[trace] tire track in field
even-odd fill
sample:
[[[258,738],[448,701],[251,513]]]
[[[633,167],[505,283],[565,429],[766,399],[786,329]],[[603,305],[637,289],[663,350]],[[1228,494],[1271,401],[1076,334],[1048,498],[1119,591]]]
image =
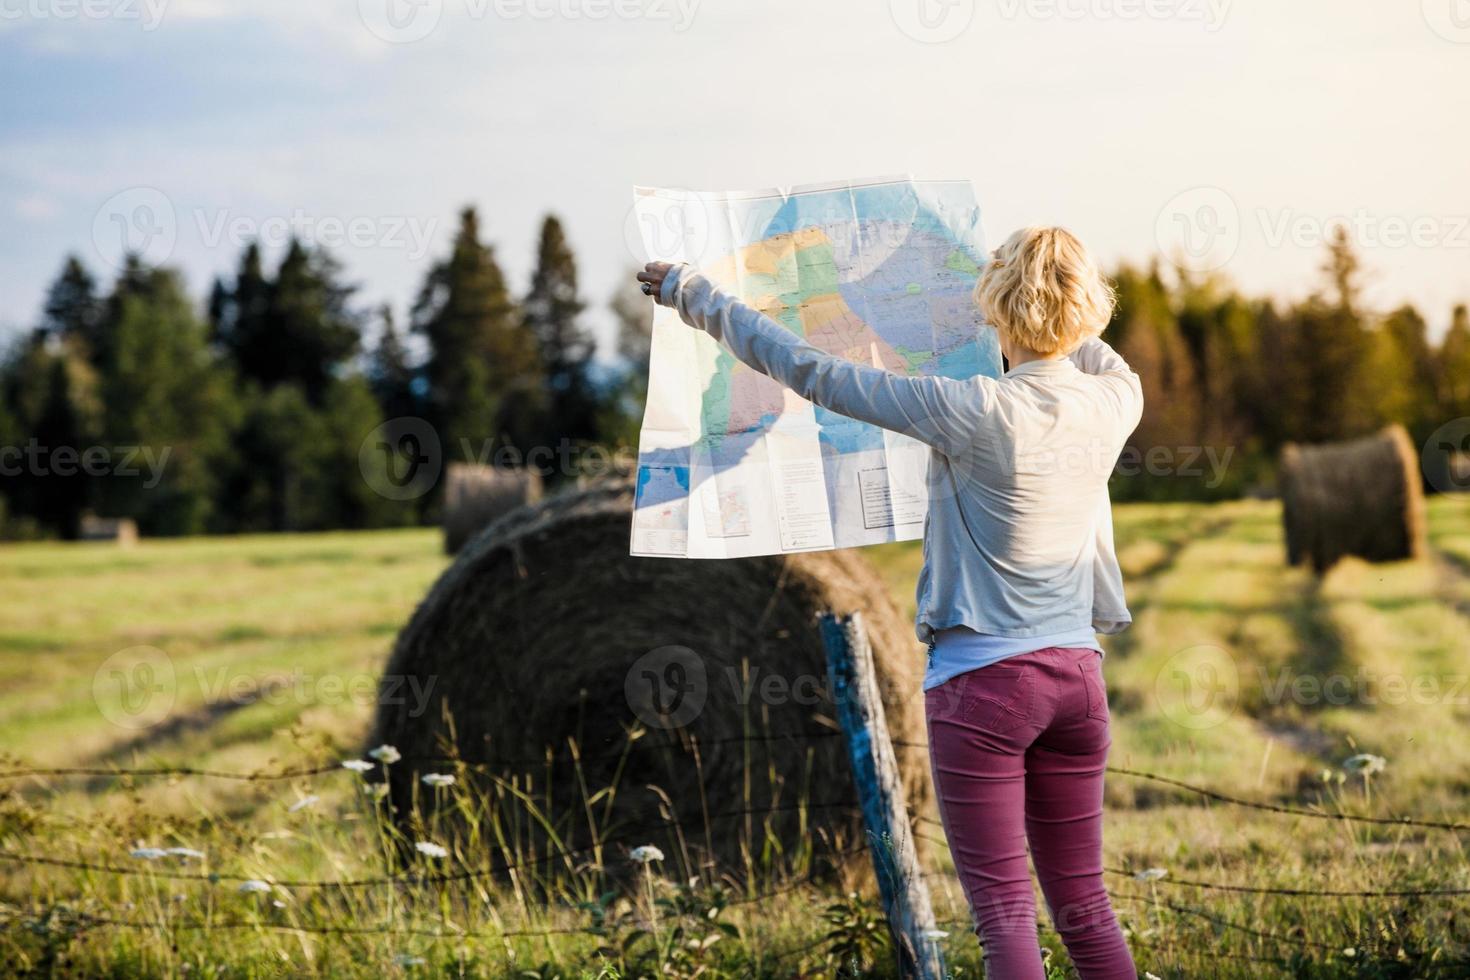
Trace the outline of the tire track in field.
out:
[[[1240,519],[1235,515],[1211,516],[1197,525],[1193,519],[1198,515],[1191,514],[1178,523],[1182,526],[1174,528],[1162,544],[1163,552],[1139,569],[1126,576],[1124,585],[1130,611],[1136,624],[1110,638],[1108,653],[1125,658],[1135,651],[1140,641],[1136,623],[1152,605],[1153,587],[1176,568],[1181,557],[1188,548],[1198,543],[1215,539],[1231,529]]]
[[[1439,585],[1439,598],[1463,618],[1470,620],[1470,557],[1430,546],[1430,559],[1434,564]]]
[[[1293,608],[1288,617],[1309,654],[1300,664],[1297,673],[1305,676],[1326,677],[1352,670],[1351,642],[1332,612],[1333,601],[1322,594],[1323,578],[1314,577],[1301,605]],[[1332,763],[1342,752],[1342,735],[1289,718],[1265,716],[1259,720],[1263,730],[1272,737],[1280,739],[1299,752]],[[1437,580],[1434,598],[1470,622],[1470,558],[1431,547],[1427,559],[1434,571]],[[1298,706],[1308,713],[1328,706],[1324,700]]]
[[[228,698],[207,701],[186,711],[170,715],[167,719],[148,729],[91,755],[81,764],[87,766],[123,765],[139,756],[180,741],[185,737],[210,730],[225,718],[290,688],[293,679],[285,675],[275,675],[249,680],[249,686],[233,690]],[[92,781],[104,785],[108,780]]]

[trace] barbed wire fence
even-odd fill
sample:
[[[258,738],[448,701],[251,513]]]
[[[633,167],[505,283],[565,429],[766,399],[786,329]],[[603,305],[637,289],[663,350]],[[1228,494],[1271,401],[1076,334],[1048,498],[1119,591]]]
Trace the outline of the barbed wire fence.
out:
[[[265,880],[270,886],[290,890],[339,890],[445,884],[493,877],[629,843],[635,834],[608,836],[585,846],[560,849],[537,857],[439,873],[414,872],[341,879],[265,878],[235,872],[191,871],[154,865],[130,866],[81,858],[0,850],[0,863],[60,868],[97,874],[209,883]],[[495,940],[563,935],[607,936],[605,926],[552,926],[490,930],[426,929],[393,922],[378,925],[336,924],[250,919],[131,918],[77,911],[70,916],[76,927],[184,931],[258,930],[320,935],[367,935],[388,933],[438,941]],[[73,778],[132,780],[197,778],[256,783],[292,781],[352,772],[340,760],[283,768],[236,771],[186,766],[13,766],[0,771],[0,782]],[[1454,832],[1470,832],[1470,823],[1405,816],[1387,816],[1310,808],[1243,798],[1162,774],[1120,766],[1108,766],[1109,773],[1155,784],[1231,807],[1300,818]],[[1145,869],[1106,867],[1106,875],[1166,888],[1302,899],[1419,899],[1470,896],[1470,887],[1421,888],[1321,889],[1215,881],[1151,874]],[[1114,892],[1114,900],[1160,909],[1300,953],[1341,951],[1341,945],[1250,926],[1199,908],[1136,892]],[[560,759],[584,761],[614,759],[638,752],[688,748],[683,742],[643,738],[607,754],[583,754],[574,749],[550,751],[539,757],[506,758],[494,764],[474,763],[450,756],[400,758],[393,765],[448,767],[462,772],[499,773],[511,767],[549,765]],[[812,810],[858,807],[856,798],[739,808],[705,816],[711,822],[788,810]],[[754,904],[820,884],[824,875],[816,869],[770,889],[723,900],[725,907]],[[752,734],[698,742],[701,748],[719,744],[840,737],[841,731]],[[825,937],[760,954],[763,959],[778,962],[821,949],[836,940]],[[1289,966],[1288,959],[1211,949],[1210,957]],[[828,856],[845,860],[870,850],[870,841]],[[1172,952],[1131,937],[1135,951]],[[948,847],[945,840],[916,831],[913,836],[935,846]],[[955,882],[953,872],[930,871],[924,877]],[[913,822],[942,827],[941,820],[918,813]],[[940,920],[940,926],[971,927],[969,919]],[[927,751],[927,744],[894,740],[895,746]]]

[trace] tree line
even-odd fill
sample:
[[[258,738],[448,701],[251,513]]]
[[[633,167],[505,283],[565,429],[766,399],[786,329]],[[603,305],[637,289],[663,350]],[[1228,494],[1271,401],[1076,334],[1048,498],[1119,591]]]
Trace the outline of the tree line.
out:
[[[1363,266],[1344,230],[1339,229],[1328,244],[1318,283],[1303,300],[1289,303],[1243,295],[1224,278],[1177,269],[1123,267],[1114,274],[1119,309],[1105,336],[1140,374],[1147,408],[1112,481],[1115,499],[1219,499],[1272,491],[1278,451],[1288,442],[1327,442],[1365,435],[1393,422],[1403,424],[1421,448],[1440,425],[1470,415],[1470,317],[1464,304],[1453,309],[1449,328],[1437,343],[1431,341],[1425,317],[1410,304],[1383,314],[1367,308],[1363,299]]]
[[[0,359],[0,537],[76,536],[84,514],[134,518],[144,534],[165,535],[385,527],[433,521],[438,501],[432,494],[401,499],[376,489],[363,443],[387,419],[422,418],[430,424],[447,459],[526,459],[536,446],[556,450],[550,482],[576,475],[567,451],[635,444],[649,357],[647,300],[630,287],[609,301],[618,325],[616,368],[596,363],[574,256],[560,220],[548,215],[541,226],[533,274],[523,293],[511,289],[473,209],[465,209],[450,251],[432,264],[402,326],[387,306],[365,310],[330,254],[294,240],[271,269],[256,244],[245,246],[234,275],[215,282],[202,309],[188,296],[178,272],[130,258],[111,284],[102,285],[77,257],[68,258],[48,293],[41,321]],[[1285,442],[1342,439],[1400,421],[1421,444],[1445,420],[1470,416],[1470,317],[1461,305],[1439,343],[1430,341],[1425,319],[1410,305],[1382,315],[1363,306],[1360,261],[1341,234],[1329,246],[1320,286],[1297,303],[1245,296],[1220,276],[1198,276],[1158,263],[1115,271],[1120,306],[1106,336],[1143,377],[1147,409],[1113,480],[1117,499],[1217,499],[1270,488],[1275,457]]]
[[[69,257],[48,292],[41,322],[3,355],[0,372],[0,537],[76,536],[84,514],[134,518],[144,534],[169,535],[384,527],[433,519],[433,495],[402,500],[375,490],[363,442],[384,420],[417,417],[431,424],[447,456],[495,459],[506,447],[525,455],[533,446],[572,447],[628,442],[640,407],[628,396],[641,342],[646,363],[646,314],[624,297],[617,302],[631,359],[627,372],[598,370],[578,283],[576,262],[560,220],[547,215],[540,229],[534,272],[524,293],[513,291],[480,228],[476,211],[465,209],[450,252],[432,264],[402,326],[387,306],[366,311],[330,254],[293,239],[272,269],[256,243],[245,246],[234,275],[215,281],[202,310],[189,298],[178,272],[130,257],[114,281],[104,286],[77,257]]]

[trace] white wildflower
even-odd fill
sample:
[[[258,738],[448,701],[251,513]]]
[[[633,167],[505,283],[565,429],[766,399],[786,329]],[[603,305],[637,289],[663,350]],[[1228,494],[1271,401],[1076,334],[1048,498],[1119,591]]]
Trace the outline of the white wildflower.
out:
[[[1365,776],[1369,776],[1383,771],[1386,767],[1386,759],[1382,756],[1366,753],[1362,753],[1353,756],[1344,761],[1343,766],[1345,770]]]
[[[931,929],[923,931],[923,937],[930,940],[940,940],[949,937],[950,933],[948,931],[937,929]]]
[[[185,847],[172,847],[167,849],[166,853],[171,856],[178,857],[187,860],[192,859],[201,860],[206,857],[205,853],[199,850]]]
[[[268,893],[272,890],[272,886],[268,883],[262,880],[256,879],[251,879],[243,882],[238,886],[238,891],[243,894],[262,893]]]
[[[426,961],[423,957],[407,954],[398,954],[393,961],[396,966],[406,969],[415,967],[425,965]]]
[[[374,768],[372,764],[364,760],[358,759],[350,759],[342,762],[342,767],[355,772],[362,773],[370,771]]]
[[[388,794],[389,788],[387,784],[383,783],[369,783],[362,786],[363,792],[375,798],[383,798]]]
[[[148,847],[134,848],[129,852],[132,857],[144,860],[156,860],[165,857],[168,852],[162,849]]]
[[[432,773],[428,773],[421,776],[421,782],[426,785],[432,787],[445,787],[453,785],[456,781],[456,777],[452,774]]]
[[[288,813],[295,813],[313,806],[320,801],[320,796],[313,794],[304,796],[291,805],[288,809]]]
[[[428,857],[438,859],[444,858],[448,856],[448,852],[446,848],[436,843],[424,841],[420,841],[415,844],[415,849],[420,853]]]
[[[392,764],[398,761],[402,758],[401,754],[394,746],[385,744],[377,747],[371,750],[367,753],[370,757],[385,764]]]
[[[634,848],[630,853],[630,859],[638,863],[647,864],[654,862],[660,862],[664,860],[664,853],[654,845],[644,845]]]
[[[277,899],[272,901],[272,906],[279,909],[283,909],[286,907],[286,903],[281,900]]]
[[[1133,876],[1135,880],[1146,882],[1155,881],[1162,879],[1167,876],[1168,872],[1163,868],[1153,867],[1135,872]]]
[[[1161,980],[1161,978],[1151,972],[1145,971],[1144,976],[1145,980]]]

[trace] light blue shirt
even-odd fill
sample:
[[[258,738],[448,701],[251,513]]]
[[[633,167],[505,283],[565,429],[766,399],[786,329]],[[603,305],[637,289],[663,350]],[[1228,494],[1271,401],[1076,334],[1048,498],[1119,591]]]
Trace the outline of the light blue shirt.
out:
[[[963,626],[936,632],[931,646],[923,686],[926,691],[939,686],[956,676],[1016,656],[1047,648],[1090,649],[1104,652],[1091,627],[1043,637],[1017,638],[986,635]]]
[[[750,366],[830,411],[913,437],[931,447],[923,567],[918,579],[916,633],[925,644],[938,631],[962,625],[978,633],[1036,644],[1044,638],[1084,631],[1120,632],[1130,621],[1113,543],[1108,478],[1143,409],[1139,377],[1109,346],[1094,337],[1068,357],[1027,362],[996,378],[910,377],[854,362],[819,349],[789,329],[729,295],[685,264],[669,271],[658,298]]]

